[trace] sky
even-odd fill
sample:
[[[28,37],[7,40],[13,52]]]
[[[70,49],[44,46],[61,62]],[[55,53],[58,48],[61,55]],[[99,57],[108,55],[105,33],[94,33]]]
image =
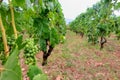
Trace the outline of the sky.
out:
[[[75,17],[77,17],[80,13],[85,12],[88,7],[93,7],[91,6],[99,1],[101,0],[58,0],[60,3],[62,7],[64,15],[66,19],[75,19]]]

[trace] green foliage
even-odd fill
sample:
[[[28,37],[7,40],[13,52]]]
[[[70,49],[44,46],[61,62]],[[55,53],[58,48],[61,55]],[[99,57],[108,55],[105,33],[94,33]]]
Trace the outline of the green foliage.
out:
[[[6,56],[5,56],[3,51],[1,51],[0,54],[0,59],[2,62],[2,66],[6,61]],[[2,45],[1,49],[3,47]]]
[[[35,8],[36,6],[37,5],[39,6],[36,8],[35,9],[35,10],[37,14],[34,19],[34,25],[33,25],[36,29],[36,33],[39,38],[38,39],[42,51],[46,51],[47,50],[46,46],[47,47],[46,41],[49,41],[51,46],[53,46],[54,48],[54,46],[64,40],[60,37],[65,36],[66,31],[65,22],[61,7],[58,1],[57,0],[43,1],[41,3],[41,0],[39,2],[39,4],[37,4],[34,5]],[[42,7],[42,11],[41,9]]]
[[[34,80],[48,80],[47,76],[44,74],[40,74],[36,75],[33,79]]]
[[[14,6],[18,6],[23,7],[25,3],[26,0],[19,0],[21,1],[17,0],[12,0],[12,5]]]
[[[25,47],[26,43],[23,42],[23,36],[21,35],[19,36],[18,37],[15,41],[15,43],[18,47],[19,50],[23,49]]]
[[[30,80],[48,80],[46,75],[36,66],[35,65],[31,65],[30,67],[29,65],[29,69],[27,75],[29,76]]]
[[[117,10],[119,10],[120,8],[120,2],[118,2],[115,6],[114,8]]]
[[[13,60],[12,60],[8,58],[6,63],[4,64],[6,65],[8,65],[4,67],[7,69],[0,75],[2,75],[2,79],[7,75],[9,76],[3,80],[21,80],[21,74],[19,73],[21,69],[20,69],[19,65],[16,65],[17,62],[18,64],[18,58],[16,58],[17,53],[22,49],[23,50],[24,48],[24,56],[26,60],[26,63],[30,65],[34,65],[36,64],[35,55],[38,51],[38,46],[40,46],[40,47],[42,51],[46,51],[47,49],[47,45],[46,41],[50,43],[50,46],[54,47],[56,45],[62,42],[64,42],[65,38],[66,28],[64,16],[62,12],[61,6],[58,1],[58,0],[18,0],[9,0],[11,1],[11,5],[13,9],[14,13],[15,25],[17,29],[17,32],[19,36],[16,40],[13,35],[13,31],[11,22],[12,18],[11,16],[10,5],[4,2],[0,3],[0,14],[2,17],[3,23],[6,33],[8,46],[10,47],[10,58],[13,57],[13,53],[14,54],[14,56]],[[38,73],[40,74],[35,74],[34,80],[42,79],[43,80],[47,80],[46,76],[44,74]],[[3,42],[1,36],[1,31],[0,33],[0,53],[1,53],[0,57],[3,57]],[[16,74],[16,69],[19,72],[17,73]],[[23,39],[23,37],[29,39]],[[13,71],[13,74],[10,74],[10,72],[12,73]],[[15,77],[18,75],[19,75],[19,77]],[[32,72],[33,73],[32,71],[30,74],[30,76]],[[16,55],[15,55],[14,53],[16,53]],[[6,68],[7,66],[9,67],[7,68]],[[28,38],[31,37],[30,39]],[[27,34],[27,38],[26,36]],[[17,45],[17,49],[16,47]],[[39,42],[39,45],[38,44]],[[6,72],[7,71],[9,72]],[[20,79],[17,79],[18,78]]]
[[[120,17],[117,17],[116,21],[115,22],[115,27],[116,25],[115,30],[115,34],[116,34],[118,39],[120,39]]]
[[[7,33],[9,34],[13,34],[13,31],[10,27],[11,27],[11,23],[9,22],[11,22],[10,18],[11,20],[10,12],[8,4],[3,2],[2,4],[1,2],[0,9],[0,14],[2,18],[3,24],[5,28]],[[8,25],[9,27],[7,27]]]
[[[24,48],[24,47],[26,44],[21,41],[23,41],[23,37],[22,36],[18,36],[18,38],[16,40],[15,38],[12,34],[11,36],[7,36],[7,43],[9,48],[10,56],[11,54],[11,53],[14,49],[17,44],[19,50],[22,50],[20,49]],[[1,36],[0,42],[2,42],[0,45],[1,46],[0,53],[0,59],[2,62],[3,65],[5,63],[7,59],[4,54],[4,47],[2,39],[2,38]]]
[[[97,43],[98,43],[99,36],[100,37],[105,37],[111,35],[109,34],[113,32],[118,29],[116,29],[117,25],[115,25],[115,23],[116,19],[115,21],[116,16],[113,15],[113,9],[117,3],[115,1],[109,0],[101,0],[101,1],[95,4],[91,7],[86,10],[87,11],[81,14],[77,17],[75,17],[77,18],[68,25],[70,25],[70,29],[74,31],[75,32],[79,33],[83,33],[87,36],[88,40],[88,42]]]
[[[2,62],[3,65],[5,63],[7,59],[4,54],[4,47],[2,37],[0,37],[0,43],[1,41],[0,46],[0,59]],[[14,45],[15,47],[15,40],[14,36],[9,37],[11,36],[7,36],[7,43],[9,47],[9,49],[10,53],[13,48]]]
[[[47,41],[46,40],[50,42],[50,45],[54,47],[57,43],[64,42],[63,36],[64,37],[66,32],[66,28],[64,16],[62,12],[61,6],[58,1],[59,0],[52,0],[48,1],[44,0],[22,0],[20,1],[16,0],[12,0],[12,4],[14,8],[14,12],[16,27],[19,32],[26,32],[32,36],[33,36],[38,40],[41,47],[41,50],[46,51],[46,44],[43,43],[43,41]],[[4,22],[4,25],[7,26],[6,29],[7,35],[13,34],[13,30],[9,27],[11,27],[11,17],[9,7],[7,4],[3,3],[2,3],[3,5],[1,9],[2,14]]]
[[[15,44],[15,38],[12,34],[11,38],[9,35],[7,38],[7,43],[10,48],[12,48]]]
[[[27,75],[29,76],[30,80],[33,80],[34,76],[39,75],[37,74],[42,74],[42,71],[36,66],[33,65],[29,66],[29,67]]]
[[[5,69],[2,73],[1,71],[0,80],[22,80],[22,77],[20,65],[18,61],[18,57],[19,51],[17,46],[16,46],[13,51],[12,53],[11,51],[11,55],[8,57],[7,61],[4,66]]]

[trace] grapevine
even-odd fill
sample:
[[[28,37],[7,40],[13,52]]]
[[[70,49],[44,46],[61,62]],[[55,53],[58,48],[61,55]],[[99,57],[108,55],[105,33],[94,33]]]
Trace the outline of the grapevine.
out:
[[[98,43],[99,41],[100,45],[100,49],[103,49],[104,46],[103,46],[107,41],[106,37],[109,37],[111,33],[117,32],[116,33],[119,39],[119,20],[116,20],[120,18],[116,18],[118,17],[114,16],[113,11],[116,10],[115,7],[118,6],[119,3],[117,3],[117,0],[113,1],[111,0],[101,0],[101,1],[95,4],[91,7],[86,10],[86,12],[82,13],[78,16],[77,15],[76,19],[69,24],[71,30],[78,33],[83,33],[87,38],[89,43],[90,42],[94,44]]]

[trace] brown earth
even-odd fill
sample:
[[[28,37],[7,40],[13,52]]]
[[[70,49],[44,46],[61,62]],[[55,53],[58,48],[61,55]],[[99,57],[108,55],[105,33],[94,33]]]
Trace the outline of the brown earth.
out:
[[[48,76],[48,80],[120,80],[120,41],[116,40],[116,38],[115,36],[111,36],[111,37],[106,39],[108,40],[103,50],[99,50],[99,44],[95,45],[92,45],[88,43],[85,37],[84,38],[80,38],[80,36],[70,31],[67,31],[66,40],[64,44],[61,44],[55,47],[55,48],[48,60],[48,64],[45,66],[41,66],[42,58],[42,52],[38,52],[40,53],[36,55],[37,59],[37,64]],[[24,64],[20,65],[24,68],[22,68],[24,79],[25,80],[29,80],[26,76],[27,66],[24,65]],[[23,61],[25,60],[21,59],[21,63],[25,62]]]

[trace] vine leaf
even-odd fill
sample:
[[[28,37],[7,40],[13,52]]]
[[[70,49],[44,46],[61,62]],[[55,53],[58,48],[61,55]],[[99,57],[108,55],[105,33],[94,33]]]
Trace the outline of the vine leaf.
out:
[[[29,66],[29,69],[27,74],[29,76],[30,80],[34,80],[33,78],[35,77],[36,75],[38,75],[38,74],[43,74],[43,73],[41,69],[39,69],[37,66],[31,65],[31,66]],[[41,79],[41,80],[45,80],[45,79]],[[40,80],[40,79],[37,79]],[[35,80],[36,80],[36,79]]]
[[[15,6],[19,6],[23,7],[25,2],[25,0],[12,0],[12,4]]]
[[[18,62],[18,55],[19,51],[17,47],[15,47],[15,50],[14,48],[13,53],[12,51],[10,56],[9,56],[7,61],[4,66],[5,70],[6,71],[1,72],[0,80],[22,80],[22,74],[20,66]]]
[[[34,80],[48,80],[46,75],[44,74],[40,74],[36,75],[33,79]]]

